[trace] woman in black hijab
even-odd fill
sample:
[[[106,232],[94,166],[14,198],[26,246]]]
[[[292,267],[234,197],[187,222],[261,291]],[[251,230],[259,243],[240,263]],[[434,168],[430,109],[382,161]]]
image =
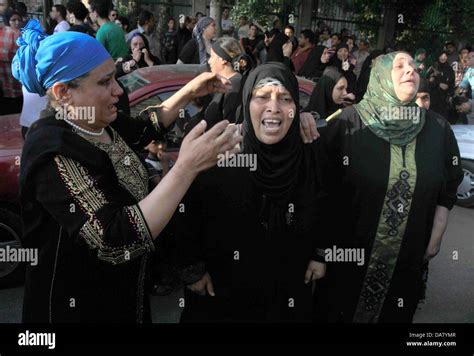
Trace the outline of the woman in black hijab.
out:
[[[350,63],[349,58],[349,46],[345,43],[340,43],[336,48],[336,53],[332,57],[330,61],[330,65],[338,68],[338,69],[344,76],[347,80],[348,84],[348,89],[346,90],[350,93],[355,93],[357,78],[354,72],[354,65]],[[355,94],[354,97],[355,100]]]
[[[317,81],[322,75],[325,69],[328,67],[329,63],[322,61],[323,56],[328,49],[324,46],[320,45],[316,45],[311,51],[306,61],[303,66],[299,71],[297,75],[304,77],[313,81]]]
[[[290,70],[280,62],[260,65],[250,74],[243,89],[244,141],[242,153],[220,161],[217,167],[202,174],[182,203],[185,208],[177,213],[173,232],[176,250],[174,264],[181,273],[182,282],[188,286],[185,290],[185,308],[181,317],[181,322],[292,322],[311,321],[311,282],[325,274],[324,252],[316,239],[317,203],[319,190],[318,167],[315,152],[317,141],[304,146],[299,135],[299,111],[298,82]],[[237,164],[254,160],[255,165]]]
[[[453,69],[448,63],[447,59],[448,57],[447,52],[443,51],[438,54],[437,60],[434,63],[428,70],[427,77],[430,84],[430,89],[431,105],[430,109],[442,115],[447,120],[449,119],[450,103],[450,97],[454,94],[455,82],[455,75]]]
[[[341,72],[340,73],[336,67],[328,67],[323,73],[323,75],[318,82],[313,90],[310,100],[307,107],[302,111],[309,112],[317,112],[321,119],[325,119],[339,109],[343,107],[344,100],[347,95],[347,81]]]

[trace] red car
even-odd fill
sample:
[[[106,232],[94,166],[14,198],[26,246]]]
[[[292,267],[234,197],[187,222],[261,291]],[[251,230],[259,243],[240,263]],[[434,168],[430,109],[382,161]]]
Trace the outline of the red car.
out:
[[[19,213],[18,184],[21,150],[23,142],[21,135],[21,128],[19,124],[19,114],[4,116],[0,116],[0,249],[8,246],[21,246],[21,226]],[[129,97],[132,117],[136,115],[147,106],[160,104],[206,68],[204,66],[196,65],[163,65],[139,69],[121,78],[120,82],[124,85]],[[21,265],[0,262],[0,286],[7,285],[22,275]],[[304,107],[308,102],[314,86],[314,82],[298,77],[300,88],[300,104]],[[178,122],[168,135],[169,139],[179,143],[182,137],[182,131]],[[185,109],[192,116],[199,110],[194,104],[189,104]]]

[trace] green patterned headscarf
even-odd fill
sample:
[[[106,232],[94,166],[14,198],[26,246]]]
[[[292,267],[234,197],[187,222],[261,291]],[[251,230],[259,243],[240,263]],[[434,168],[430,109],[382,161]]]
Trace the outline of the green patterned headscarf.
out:
[[[371,71],[370,78],[367,90],[362,100],[354,106],[364,124],[377,136],[392,144],[403,146],[413,141],[424,126],[426,110],[418,107],[416,103],[416,95],[409,103],[404,103],[399,100],[395,92],[391,74],[394,59],[397,54],[403,52],[393,52],[377,58]]]

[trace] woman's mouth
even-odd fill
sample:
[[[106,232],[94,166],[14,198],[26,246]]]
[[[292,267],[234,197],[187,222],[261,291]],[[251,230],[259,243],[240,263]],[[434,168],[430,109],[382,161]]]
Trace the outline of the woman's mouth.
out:
[[[270,134],[278,132],[281,126],[282,122],[280,119],[263,119],[261,122],[261,123],[264,128],[265,133],[270,133]]]

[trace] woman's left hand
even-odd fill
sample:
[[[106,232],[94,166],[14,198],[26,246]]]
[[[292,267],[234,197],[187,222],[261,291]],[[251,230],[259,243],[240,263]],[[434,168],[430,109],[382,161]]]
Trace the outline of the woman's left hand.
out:
[[[439,252],[440,250],[440,243],[433,243],[435,244],[430,243],[427,248],[425,252],[424,258],[424,262],[427,262],[434,258]]]
[[[219,75],[209,72],[204,72],[192,80],[185,86],[188,91],[193,98],[197,97],[201,97],[209,94],[216,93],[225,93],[231,91],[232,87],[231,82],[227,79]]]
[[[305,284],[307,284],[311,281],[316,281],[314,280],[320,279],[324,277],[326,272],[326,264],[312,260],[311,260],[308,265],[307,270],[305,274]]]
[[[449,86],[448,85],[444,83],[440,83],[439,85],[442,90],[447,90]]]

